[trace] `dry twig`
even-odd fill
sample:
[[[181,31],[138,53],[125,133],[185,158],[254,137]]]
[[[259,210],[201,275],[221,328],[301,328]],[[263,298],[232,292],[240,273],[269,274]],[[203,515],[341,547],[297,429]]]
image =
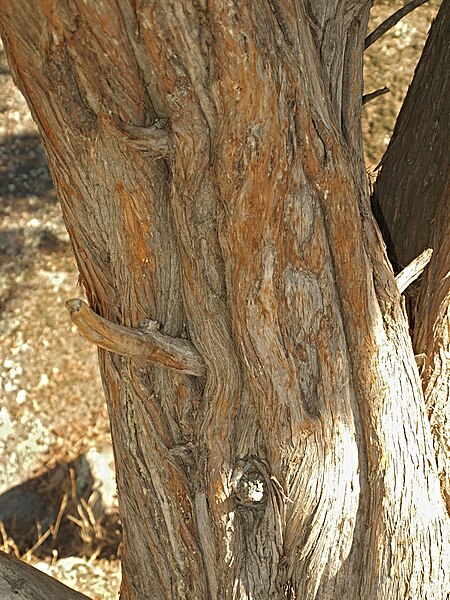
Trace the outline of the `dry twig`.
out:
[[[385,87],[381,88],[370,93],[366,94],[363,95],[362,103],[363,105],[380,96],[390,92],[389,88]]]
[[[400,20],[419,6],[429,1],[427,0],[413,0],[399,9],[384,21],[373,31],[365,38],[365,50],[369,47],[381,37],[389,30],[395,26]]]

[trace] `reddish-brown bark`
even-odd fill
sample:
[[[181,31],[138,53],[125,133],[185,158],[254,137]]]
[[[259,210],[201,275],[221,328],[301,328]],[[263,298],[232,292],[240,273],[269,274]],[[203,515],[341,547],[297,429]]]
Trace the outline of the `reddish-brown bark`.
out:
[[[205,362],[207,377],[193,377],[136,358],[100,351],[100,362],[111,419],[124,533],[122,598],[264,599],[357,597],[366,600],[424,596],[436,599],[448,583],[448,521],[439,493],[428,422],[399,293],[368,206],[359,123],[362,95],[362,52],[370,2],[209,2],[96,3],[6,0],[2,9],[2,32],[14,72],[40,126],[67,225],[91,307],[109,322],[136,329],[147,318],[160,324],[161,333],[189,341]]]

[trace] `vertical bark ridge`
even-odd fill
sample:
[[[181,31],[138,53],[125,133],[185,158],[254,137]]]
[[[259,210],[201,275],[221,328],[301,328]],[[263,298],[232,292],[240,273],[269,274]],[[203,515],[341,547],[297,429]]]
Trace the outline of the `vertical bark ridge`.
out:
[[[329,92],[329,96],[339,126],[355,160],[355,167],[359,169],[362,183],[365,172],[363,159],[361,127],[360,126],[363,89],[363,55],[364,43],[372,2],[368,0],[360,2],[344,2],[336,0],[321,0],[312,2],[308,0],[304,4],[324,73],[324,83]]]
[[[433,256],[420,283],[405,293],[413,338],[414,351],[422,363],[422,381],[427,409],[431,425],[442,493],[449,512],[450,502],[450,444],[449,433],[450,411],[448,399],[449,393],[449,305],[450,287],[448,272],[450,267],[449,250],[449,208],[448,131],[443,122],[450,109],[450,56],[448,50],[448,41],[450,33],[450,4],[444,1],[430,30],[428,39],[397,121],[392,139],[381,163],[381,169],[374,188],[373,200],[376,215],[387,244],[390,257],[396,270],[407,264],[427,247],[433,247]]]
[[[435,218],[443,224],[442,230],[435,231],[433,245],[437,250],[437,254],[424,276],[419,297],[413,342],[415,351],[423,360],[422,380],[427,410],[433,436],[433,441],[442,494],[450,516],[450,360],[449,352],[450,346],[450,285],[448,278],[450,267],[450,219],[444,202],[442,203]]]
[[[15,3],[13,9],[26,16],[32,11],[32,27],[18,25],[18,38],[24,46],[41,49],[19,59],[20,50],[7,30],[10,52],[20,66],[15,74],[31,106],[44,138],[52,172],[61,199],[64,216],[91,304],[105,317],[126,326],[138,326],[145,317],[157,320],[167,334],[185,335],[185,325],[180,288],[178,252],[169,203],[169,174],[164,162],[149,160],[127,144],[113,138],[102,115],[113,115],[125,122],[143,126],[155,116],[134,57],[134,51],[124,37],[122,17],[106,2],[97,2],[86,7],[74,4],[70,9],[63,3],[49,7],[50,15],[24,3]],[[123,556],[123,597],[153,597],[206,598],[201,551],[192,535],[195,519],[193,511],[194,485],[186,477],[191,460],[189,449],[195,442],[193,422],[199,406],[198,385],[187,377],[178,377],[101,352],[101,368],[106,390],[117,464],[119,493],[123,500],[122,511],[125,544],[130,550]],[[14,20],[8,6],[6,26]],[[140,380],[145,382],[143,389],[129,383]],[[160,539],[155,532],[161,527],[164,534]],[[36,79],[42,83],[35,88]]]
[[[233,465],[234,425],[240,393],[240,370],[232,337],[226,295],[221,254],[217,240],[217,194],[210,172],[211,150],[210,141],[211,129],[215,126],[214,109],[210,100],[209,85],[204,79],[209,70],[209,59],[205,52],[203,36],[208,36],[208,31],[203,28],[201,14],[186,3],[182,10],[179,3],[168,3],[163,10],[153,7],[144,7],[138,16],[142,43],[145,49],[141,54],[141,67],[155,97],[155,102],[170,119],[175,153],[172,169],[171,210],[176,228],[183,270],[183,295],[190,337],[204,357],[208,373],[196,430],[198,434],[200,458],[196,480],[196,513],[200,530],[214,531],[214,540],[200,536],[207,573],[210,594],[220,596],[219,590],[233,590],[235,565],[227,545],[216,541],[229,539],[228,515],[232,513],[230,481]],[[228,571],[215,570],[217,562],[228,565]],[[188,19],[188,27],[179,25],[181,17]],[[163,80],[159,76],[161,70],[167,75]]]
[[[281,580],[272,577],[283,551],[281,528],[273,541],[278,550],[268,554],[265,549],[267,542],[264,532],[283,522],[280,495],[270,476],[284,489],[286,484],[286,466],[291,459],[290,445],[301,446],[314,421],[305,409],[296,378],[295,360],[286,357],[281,332],[273,338],[272,327],[278,328],[274,308],[279,297],[275,285],[280,280],[278,258],[284,225],[284,211],[281,199],[285,196],[287,176],[276,178],[286,159],[283,149],[285,137],[278,138],[280,122],[264,124],[268,101],[276,114],[289,94],[295,99],[294,81],[277,80],[269,56],[263,64],[258,55],[265,34],[262,26],[251,37],[248,11],[243,24],[238,14],[219,9],[212,20],[217,25],[211,36],[214,40],[214,52],[228,58],[215,67],[215,112],[221,115],[220,125],[205,119],[203,107],[212,103],[198,98],[210,93],[195,76],[196,67],[205,60],[195,34],[199,27],[189,11],[190,53],[187,57],[176,5],[166,6],[164,13],[141,11],[141,37],[153,64],[141,65],[163,113],[169,115],[176,148],[173,168],[172,208],[182,244],[184,302],[188,316],[190,334],[205,358],[210,370],[203,398],[207,406],[201,427],[206,439],[208,469],[218,475],[209,482],[206,496],[216,537],[227,539],[226,552],[218,543],[216,551],[225,563],[233,556],[233,568],[210,581],[210,589],[222,589],[239,597],[245,594],[275,594]],[[253,484],[261,486],[265,512],[256,511],[232,493],[249,475],[233,467],[236,460],[247,461],[252,454],[258,457],[258,467],[252,471]],[[202,253],[201,249],[219,277],[223,277],[223,268],[216,258],[222,255],[228,272],[218,291],[226,290],[226,305],[205,279]],[[275,438],[287,441],[280,452],[262,439],[258,431],[279,428]],[[210,199],[210,233],[199,227],[198,206],[207,206]],[[322,390],[309,401],[316,421]],[[247,79],[252,72],[260,73],[255,93]],[[241,394],[236,374],[244,371],[246,382]],[[326,557],[320,560],[322,572],[314,574],[316,586],[326,565]],[[277,380],[285,383],[289,399],[282,399],[283,386],[276,387]],[[322,328],[322,350],[329,334],[324,322]],[[242,140],[243,144],[235,156],[233,141]],[[217,153],[211,156],[208,128]],[[162,70],[168,75],[164,81],[157,81],[157,73]],[[269,75],[270,87],[265,91],[263,73]],[[268,182],[269,188],[263,191],[257,181]],[[309,373],[306,367],[304,386],[307,390]],[[225,387],[223,373],[232,374]],[[241,53],[249,74],[242,71]],[[314,289],[311,293],[313,307],[317,300]],[[219,231],[220,248],[217,247],[216,226]],[[240,366],[235,357],[235,348],[239,350]],[[356,465],[351,476],[356,486]],[[233,591],[237,574],[240,585]],[[214,550],[210,547],[203,550],[209,555]],[[204,518],[204,511],[199,507],[197,513]],[[270,345],[265,346],[264,337],[269,337]],[[205,502],[200,491],[199,506]],[[284,128],[290,118],[284,114]],[[319,536],[320,521],[314,529]],[[294,301],[293,317],[298,308]]]
[[[448,555],[437,552],[432,556],[437,570],[433,573],[419,568],[419,557],[429,535],[435,539],[437,548],[445,547],[448,536],[448,524],[442,516],[442,506],[436,492],[436,481],[433,465],[422,458],[430,452],[430,440],[419,389],[417,372],[412,361],[412,349],[408,343],[407,328],[400,306],[392,275],[387,277],[385,260],[377,243],[372,221],[367,220],[361,228],[356,201],[359,187],[352,182],[352,174],[341,168],[338,173],[330,166],[330,181],[315,179],[318,190],[334,190],[322,203],[328,236],[332,252],[338,292],[341,300],[354,380],[366,429],[370,489],[369,520],[372,525],[366,547],[367,565],[378,555],[379,564],[369,569],[370,577],[363,578],[361,594],[368,597],[381,587],[385,594],[402,597],[410,589],[413,597],[427,589],[432,597],[448,584],[446,569]],[[429,506],[427,512],[412,524],[411,516],[401,508],[425,503]],[[307,162],[312,177],[322,173],[317,158]],[[401,559],[399,551],[412,528],[414,532],[408,550]],[[385,548],[387,539],[391,539],[392,554],[379,553],[375,548]],[[368,270],[364,246],[370,249],[372,268]],[[407,583],[399,576],[406,567],[412,578]],[[341,151],[338,144],[330,154],[337,162]],[[389,425],[399,421],[404,425],[400,431]],[[373,270],[377,290],[367,274]],[[382,498],[388,499],[389,511],[383,508]],[[397,465],[390,457],[399,455],[401,459]],[[333,143],[329,139],[327,146],[332,151]],[[415,437],[416,430],[421,432],[420,438]],[[391,511],[396,505],[395,518]],[[403,364],[400,372],[397,364]],[[380,578],[373,577],[376,571]]]
[[[344,366],[343,381],[336,382],[341,392],[336,399],[326,377],[328,358],[345,354],[338,316],[330,308],[333,286],[329,272],[322,273],[325,261],[321,228],[306,197],[308,187],[293,146],[296,142],[291,115],[282,112],[284,106],[293,107],[302,100],[297,88],[298,74],[271,48],[275,46],[264,18],[258,19],[242,8],[238,14],[230,10],[217,13],[217,53],[225,57],[218,71],[218,113],[223,115],[218,132],[220,138],[218,163],[228,176],[221,178],[220,195],[223,206],[219,234],[227,271],[227,287],[236,337],[246,374],[241,410],[245,414],[245,403],[255,407],[259,428],[272,431],[277,444],[267,444],[255,437],[247,451],[258,453],[295,507],[300,497],[304,500],[304,512],[294,511],[286,497],[283,511],[266,508],[264,525],[286,519],[288,525],[278,541],[287,566],[280,570],[277,582],[280,588],[290,588],[298,593],[315,594],[322,578],[333,577],[341,564],[329,558],[350,551],[349,537],[329,536],[326,546],[315,542],[326,539],[321,530],[331,531],[342,507],[338,501],[335,505],[328,494],[336,484],[343,469],[338,448],[331,444],[329,462],[318,461],[318,486],[311,486],[299,473],[311,474],[310,464],[316,464],[314,448],[347,429],[340,421],[342,412],[348,424],[348,433],[343,436],[348,445],[355,444],[350,404],[351,390]],[[290,324],[297,318],[305,329],[304,347],[314,346],[314,337],[321,341],[318,353],[310,363],[304,355],[303,394],[299,386],[297,366],[299,360],[287,351],[282,331],[284,316],[276,309],[287,301],[281,290],[288,293]],[[289,196],[290,205],[299,211],[311,212],[311,233],[307,227],[304,252],[295,253],[298,241],[295,237],[285,256],[281,242],[293,225],[287,222],[283,199]],[[261,577],[272,571],[269,563],[262,572],[252,555],[246,557],[246,571],[241,577],[243,592],[261,594],[264,586],[273,582]],[[352,532],[358,503],[357,465],[353,463],[345,475],[354,489],[342,528]],[[331,405],[343,396],[329,430],[325,424],[333,411]],[[329,323],[319,316],[323,308],[322,293],[330,310]],[[325,350],[332,329],[339,339],[329,353]],[[246,534],[261,553],[263,547],[250,529]],[[253,572],[257,572],[262,585],[255,587]],[[303,541],[310,551],[297,552]],[[330,488],[320,485],[324,480],[331,483]],[[316,320],[308,315],[317,310]],[[258,75],[249,82],[251,73]],[[312,415],[308,415],[308,401]]]

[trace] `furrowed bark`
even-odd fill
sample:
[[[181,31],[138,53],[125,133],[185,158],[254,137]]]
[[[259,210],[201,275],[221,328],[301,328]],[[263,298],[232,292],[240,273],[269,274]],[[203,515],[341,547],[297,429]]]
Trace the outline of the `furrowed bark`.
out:
[[[325,72],[324,80],[324,86],[336,116],[338,125],[347,143],[354,166],[354,173],[359,175],[361,188],[365,185],[365,168],[362,145],[362,134],[360,125],[363,91],[363,79],[362,74],[364,41],[362,32],[366,30],[372,3],[363,0],[356,2],[342,2],[338,0],[305,0],[304,4],[314,40],[319,53],[321,65]]]
[[[166,162],[152,158],[125,139],[120,140],[106,115],[144,129],[159,124],[162,117],[151,103],[119,10],[109,2],[62,4],[21,2],[2,6],[2,27],[5,44],[14,58],[12,68],[40,128],[68,230],[91,307],[104,318],[125,327],[139,327],[145,318],[161,323],[161,333],[175,337],[188,337],[182,301],[177,242],[169,203],[170,171]],[[196,454],[194,422],[200,405],[201,384],[187,376],[101,350],[99,356],[111,421],[124,540],[122,597],[183,597],[183,589],[189,590],[190,597],[206,597],[202,555],[199,549],[192,498],[192,463]],[[16,37],[16,25],[23,32]]]
[[[437,251],[437,257],[426,272],[422,282],[417,304],[416,321],[413,340],[416,354],[424,356],[422,378],[425,400],[433,436],[433,441],[442,494],[446,504],[448,514],[450,515],[450,284],[449,280],[450,264],[450,216],[447,203],[441,203],[436,219],[445,226],[441,231],[437,228],[432,242]]]
[[[101,351],[100,360],[111,418],[124,530],[122,598],[268,599],[299,598],[330,600],[340,596],[374,600],[424,596],[437,598],[448,583],[448,528],[439,494],[426,415],[398,290],[368,207],[358,121],[362,98],[362,51],[370,2],[320,2],[312,9],[301,2],[199,3],[173,1],[112,5],[105,1],[65,5],[36,2],[32,4],[6,2],[5,41],[19,82],[40,125],[69,230],[92,309],[112,323],[136,329],[145,317],[162,324],[162,333],[191,341],[207,367],[205,381]],[[170,159],[156,159],[127,138],[142,139],[134,128],[153,129],[166,118]],[[127,123],[125,139],[111,131],[111,124]],[[37,29],[23,27],[24,5]],[[329,52],[332,41],[340,52]],[[123,90],[132,92],[126,103]]]
[[[448,158],[449,136],[444,117],[450,112],[450,59],[448,51],[448,41],[450,34],[450,5],[444,1],[437,15],[397,122],[391,142],[381,162],[382,166],[374,190],[374,205],[391,255],[396,264],[404,264],[429,245],[434,249],[433,255],[421,281],[407,296],[413,335],[414,350],[422,359],[422,382],[428,414],[431,425],[442,493],[450,514],[450,416],[449,387],[450,365],[450,317],[449,313],[450,295],[450,234],[449,181]]]
[[[375,213],[388,248],[388,252],[395,269],[399,271],[417,257],[423,250],[430,247],[435,228],[441,228],[445,222],[436,220],[436,213],[441,202],[448,203],[449,170],[447,161],[449,140],[448,129],[445,125],[445,116],[450,112],[450,60],[448,48],[450,5],[444,1],[430,30],[429,36],[395,127],[391,141],[380,163],[381,168],[375,184],[372,200]]]

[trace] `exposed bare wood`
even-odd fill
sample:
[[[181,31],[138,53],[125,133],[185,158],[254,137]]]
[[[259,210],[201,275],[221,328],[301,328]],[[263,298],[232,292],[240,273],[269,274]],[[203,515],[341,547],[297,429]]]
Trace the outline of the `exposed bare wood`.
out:
[[[0,551],[0,593],[2,600],[50,600],[89,600],[88,597],[66,586],[55,579],[28,564]]]
[[[118,354],[140,360],[147,360],[180,372],[201,377],[206,374],[205,364],[200,355],[189,341],[161,334],[158,330],[157,322],[148,320],[144,327],[131,329],[111,322],[98,315],[83,301],[75,298],[67,301],[66,304],[72,321],[78,327],[85,337],[98,346],[105,349]]]
[[[392,28],[403,18],[418,7],[429,1],[430,0],[413,0],[403,6],[384,21],[372,32],[365,38],[365,50],[369,47]]]
[[[430,262],[433,252],[432,247],[425,250],[396,276],[396,282],[400,293],[403,293],[423,272],[428,263]]]

